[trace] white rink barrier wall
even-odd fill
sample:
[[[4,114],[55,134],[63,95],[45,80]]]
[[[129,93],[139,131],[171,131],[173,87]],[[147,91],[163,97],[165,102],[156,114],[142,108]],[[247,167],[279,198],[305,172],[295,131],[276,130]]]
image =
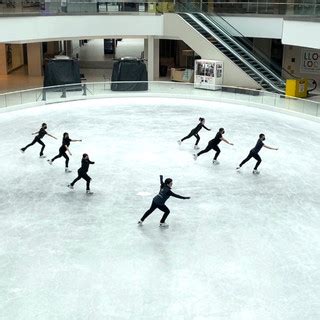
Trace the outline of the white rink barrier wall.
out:
[[[211,91],[207,90],[195,89],[192,84],[160,81],[148,82],[148,91],[111,91],[111,82],[94,82],[42,88],[37,88],[0,94],[0,111],[8,111],[8,107],[15,109],[26,108],[31,106],[51,104],[52,103],[62,103],[68,101],[113,97],[111,98],[134,97],[161,97],[184,98],[198,100],[204,100],[221,102],[225,102],[247,106],[251,106],[277,112],[284,113],[315,121],[320,121],[320,103],[311,100],[294,98],[264,91],[244,88],[225,86],[221,86],[221,90]]]

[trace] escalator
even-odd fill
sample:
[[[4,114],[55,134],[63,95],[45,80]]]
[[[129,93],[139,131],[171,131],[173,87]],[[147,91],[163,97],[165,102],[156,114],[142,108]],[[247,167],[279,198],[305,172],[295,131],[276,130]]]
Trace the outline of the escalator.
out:
[[[253,53],[249,49],[240,37],[235,36],[235,32],[232,32],[222,25],[223,24],[207,14],[194,12],[196,13],[178,13],[183,19],[209,41],[248,75],[258,83],[265,90],[282,94],[285,92],[285,82],[270,66],[267,61]]]

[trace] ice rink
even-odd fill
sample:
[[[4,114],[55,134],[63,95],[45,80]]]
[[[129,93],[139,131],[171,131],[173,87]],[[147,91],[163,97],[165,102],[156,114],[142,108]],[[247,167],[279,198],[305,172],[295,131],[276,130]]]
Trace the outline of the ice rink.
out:
[[[114,99],[110,98],[51,105],[0,113],[1,152],[0,237],[0,319],[7,320],[205,320],[320,320],[320,161],[320,124],[283,114],[244,106],[204,101],[151,98]],[[156,210],[145,222],[144,227],[138,227],[137,222],[150,205],[153,197],[159,190],[159,174],[173,178],[173,192],[191,197],[190,201],[171,198],[166,202],[171,211],[167,221],[171,228],[161,230],[158,225],[162,213]],[[194,137],[179,146],[177,140],[188,134],[197,124],[199,116],[206,117],[206,124],[212,131],[200,130],[200,149],[204,148],[220,127],[225,127],[225,136],[234,146],[221,142],[220,166],[212,166],[213,152],[200,156],[196,162],[192,158]],[[44,137],[47,158],[57,155],[63,132],[69,132],[71,139],[83,139],[83,142],[71,143],[70,173],[64,173],[64,159],[57,159],[51,167],[45,159],[39,159],[40,145],[36,144],[21,155],[19,149],[33,140],[31,133],[39,130],[42,122],[49,124],[47,131],[59,139]],[[251,159],[238,174],[235,168],[255,144],[260,133],[265,133],[267,145],[280,148],[277,152],[263,148],[260,153],[262,160],[259,176],[251,174],[255,161]],[[71,191],[66,186],[75,178],[84,152],[96,163],[89,168],[94,195],[85,195],[85,180],[79,181]]]

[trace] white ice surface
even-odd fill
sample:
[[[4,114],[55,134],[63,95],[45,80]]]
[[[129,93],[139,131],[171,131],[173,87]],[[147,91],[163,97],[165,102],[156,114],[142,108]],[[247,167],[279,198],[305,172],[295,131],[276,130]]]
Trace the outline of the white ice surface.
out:
[[[229,320],[320,320],[320,209],[319,188],[320,124],[260,109],[201,101],[141,98],[137,99],[109,99],[66,103],[4,113],[0,115],[1,150],[0,235],[0,320],[111,320],[115,319],[162,320],[216,319]],[[197,124],[199,116],[204,116],[211,131],[200,131],[202,149],[220,127],[226,128],[225,136],[234,146],[221,143],[220,166],[211,166],[213,153],[203,155],[195,162],[192,157],[194,139],[187,140],[179,147],[176,141],[184,136]],[[37,131],[42,122],[48,122],[48,131],[59,139],[45,138],[45,154],[51,158],[58,152],[63,132],[68,131],[72,139],[83,139],[82,143],[71,143],[70,175],[64,172],[64,161],[59,159],[51,166],[43,159],[37,158],[41,146],[35,145],[22,154],[18,150],[32,140],[31,132]],[[167,220],[170,229],[159,230],[160,211],[154,212],[140,229],[136,224],[159,189],[158,174],[174,178],[173,192],[192,197],[190,201],[171,198],[166,203],[172,211]],[[253,147],[260,132],[266,133],[266,144],[280,147],[279,152],[263,149],[260,154],[263,160],[259,177],[251,174],[254,159],[245,165],[239,174],[234,169]],[[97,163],[89,168],[94,195],[86,196],[84,180],[78,182],[72,192],[65,186],[75,178],[84,151]]]

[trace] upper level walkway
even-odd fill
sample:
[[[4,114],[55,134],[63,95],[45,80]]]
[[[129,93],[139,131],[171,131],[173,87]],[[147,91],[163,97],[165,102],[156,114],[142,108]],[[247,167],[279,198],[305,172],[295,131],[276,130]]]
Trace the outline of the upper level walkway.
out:
[[[115,1],[105,0],[100,1],[98,0],[0,0],[0,15],[50,15],[83,14],[109,14],[126,13],[130,12],[136,14],[140,13],[161,14],[167,12],[196,11],[200,11],[208,13],[225,14],[268,15],[297,16],[320,17],[320,5],[318,1],[302,2],[297,0],[289,1],[276,2],[268,0],[260,1],[249,1],[235,0],[231,1],[227,0],[210,1],[202,0],[191,1],[187,0],[169,0],[165,1],[145,0],[119,0]]]

